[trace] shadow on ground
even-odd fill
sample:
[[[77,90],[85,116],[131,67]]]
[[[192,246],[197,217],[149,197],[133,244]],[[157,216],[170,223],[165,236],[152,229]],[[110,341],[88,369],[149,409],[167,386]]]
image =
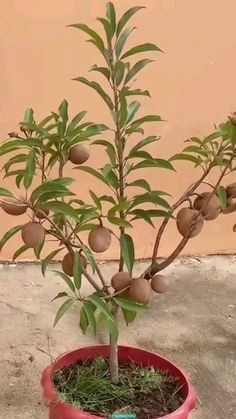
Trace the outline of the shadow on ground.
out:
[[[180,259],[167,270],[172,280],[170,292],[162,296],[155,296],[151,304],[151,309],[128,328],[122,326],[120,342],[125,344],[136,345],[165,355],[187,370],[191,375],[199,396],[199,407],[194,415],[194,419],[232,419],[236,417],[236,404],[235,400],[236,388],[236,257],[213,256],[208,258]],[[50,355],[54,358],[59,354],[71,349],[93,343],[93,337],[81,335],[77,326],[76,311],[65,317],[54,331],[52,328],[57,302],[51,303],[52,298],[60,291],[64,290],[64,284],[50,271],[45,279],[41,276],[40,266],[27,264],[23,265],[0,265],[0,358],[1,374],[0,419],[47,419],[47,413],[41,401],[40,376],[41,371],[50,361]],[[116,265],[112,263],[101,265],[108,279],[116,269]],[[137,268],[137,274],[144,269],[146,263],[140,263]],[[107,341],[102,331],[99,336],[100,342]]]

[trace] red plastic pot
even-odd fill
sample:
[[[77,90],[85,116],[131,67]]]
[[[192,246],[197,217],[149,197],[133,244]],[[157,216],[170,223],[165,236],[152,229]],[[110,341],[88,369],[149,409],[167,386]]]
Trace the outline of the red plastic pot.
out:
[[[41,382],[44,394],[44,398],[49,408],[49,419],[102,419],[100,417],[84,412],[74,408],[69,404],[59,401],[57,395],[53,382],[53,377],[56,372],[62,369],[82,361],[82,362],[99,357],[109,358],[109,346],[105,345],[98,345],[79,349],[63,355],[56,360],[53,365],[46,368],[43,373]],[[180,408],[174,412],[161,418],[162,419],[190,419],[191,415],[191,411],[195,408],[196,402],[196,395],[189,378],[186,374],[175,365],[166,359],[159,355],[142,349],[130,347],[119,346],[119,360],[123,363],[128,363],[133,362],[144,367],[152,366],[157,369],[168,371],[170,375],[178,379],[182,387],[182,393],[184,401]]]

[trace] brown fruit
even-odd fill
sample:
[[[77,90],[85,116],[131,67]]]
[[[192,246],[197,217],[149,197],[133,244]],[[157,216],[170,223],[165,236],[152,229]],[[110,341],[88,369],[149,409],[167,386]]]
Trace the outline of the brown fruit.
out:
[[[230,198],[235,198],[236,196],[236,184],[234,183],[235,184],[228,185],[226,189],[227,197]]]
[[[62,261],[62,268],[64,272],[65,273],[69,276],[73,276],[73,272],[74,258],[70,253],[67,253],[64,257]],[[87,266],[87,261],[85,257],[82,255],[80,255],[82,265],[85,270]]]
[[[126,272],[118,272],[112,277],[111,282],[111,284],[115,291],[120,291],[127,287],[131,284],[132,280],[132,279],[128,273]]]
[[[90,156],[90,150],[88,146],[83,144],[77,144],[70,149],[69,154],[69,158],[72,163],[77,164],[82,164],[87,161]]]
[[[157,274],[159,275],[154,276],[151,281],[151,287],[154,292],[159,293],[164,293],[168,290],[169,286],[169,280],[163,275]]]
[[[229,214],[236,211],[236,202],[234,202],[232,198],[229,198],[227,201],[227,203],[226,208],[222,210],[222,213],[225,214]]]
[[[21,234],[22,235],[22,239],[26,246],[30,248],[37,248],[43,242],[45,235],[45,231],[43,227],[38,223],[33,222],[29,222],[23,226]]]
[[[41,219],[45,219],[45,215],[48,216],[50,211],[49,210],[49,209],[42,205],[39,205],[41,206],[37,206],[39,207],[35,209],[35,217],[41,220]]]
[[[197,236],[201,231],[203,227],[204,221],[202,216],[198,210],[196,210],[188,208],[182,208],[178,213],[176,218],[177,226],[179,233],[184,237],[189,237],[191,238]]]
[[[129,297],[133,300],[139,303],[143,304],[147,304],[150,298],[151,292],[151,286],[149,281],[143,278],[134,278],[132,282],[129,291]]]
[[[233,125],[236,125],[236,112],[232,112],[234,113],[228,117],[230,121]]]
[[[12,198],[7,198],[4,203],[3,201],[1,205],[2,208],[7,214],[16,216],[21,215],[25,213],[27,209],[27,204],[23,202],[17,201],[16,199]]]
[[[106,251],[109,247],[111,243],[111,234],[109,230],[107,228],[103,227],[98,227],[89,232],[88,242],[90,247],[94,252],[99,253]]]
[[[214,220],[219,215],[221,211],[221,207],[220,202],[218,198],[214,193],[212,196],[211,192],[204,192],[194,200],[194,208],[200,211],[204,218],[204,219],[209,220]]]

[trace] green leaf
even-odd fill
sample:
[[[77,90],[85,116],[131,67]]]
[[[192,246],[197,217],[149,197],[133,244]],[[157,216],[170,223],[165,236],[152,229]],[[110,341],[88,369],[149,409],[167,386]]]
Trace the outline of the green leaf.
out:
[[[73,305],[74,301],[73,299],[69,298],[62,304],[57,313],[55,319],[53,327],[57,326],[56,325],[62,317],[69,309],[72,305]]]
[[[132,226],[128,221],[121,219],[117,217],[111,216],[109,217],[108,215],[108,218],[109,222],[120,227],[128,228],[132,228]]]
[[[94,274],[96,269],[96,265],[97,265],[96,261],[92,253],[89,248],[88,248],[85,246],[81,244],[81,247],[85,255],[89,262],[89,263],[91,266],[93,273]],[[91,228],[90,229],[91,231]]]
[[[14,254],[12,260],[14,261],[23,253],[29,249],[26,245],[24,245],[20,247]]]
[[[130,213],[130,214],[134,214],[136,216],[134,217],[133,217],[131,221],[139,219],[143,219],[145,221],[153,227],[155,227],[147,211],[146,210],[138,209],[136,210],[135,210],[131,212]]]
[[[97,20],[103,25],[104,31],[105,31],[108,42],[110,42],[113,36],[112,33],[112,29],[110,23],[107,19],[98,17]],[[108,64],[110,61],[110,59],[108,50],[105,49],[103,54]]]
[[[127,234],[125,234],[121,236],[120,245],[122,254],[125,264],[126,265],[130,275],[132,275],[132,272],[134,264],[134,246],[133,242],[132,237]]]
[[[78,215],[76,211],[71,205],[64,202],[56,201],[47,201],[46,206],[49,209],[55,213],[61,213],[78,221]]]
[[[134,152],[130,152],[127,158],[127,160],[135,158],[139,158],[148,160],[152,161],[153,159],[151,154],[146,151],[141,150],[139,151],[139,150]]]
[[[87,112],[88,111],[83,111],[81,112],[76,115],[75,116],[72,120],[68,126],[67,131],[68,135],[69,134],[78,126],[82,119],[86,116]]]
[[[88,166],[81,166],[73,168],[76,170],[80,170],[90,174],[95,177],[102,181],[103,183],[107,184],[107,182],[104,178],[102,174],[96,170]]]
[[[134,166],[133,166],[131,170],[137,170],[137,169],[153,167],[157,168],[161,168],[169,170],[175,170],[173,166],[169,161],[162,159],[153,159],[151,160],[144,160]]]
[[[125,79],[125,84],[129,82],[132,78],[148,64],[153,62],[153,60],[148,59],[144,59],[139,61],[129,70],[129,71]]]
[[[122,308],[123,315],[126,322],[127,326],[135,320],[137,316],[137,312],[133,311],[125,310],[127,309]]]
[[[128,310],[134,312],[139,312],[147,309],[147,307],[146,305],[142,305],[130,300],[125,299],[117,297],[115,298],[113,298],[117,305],[118,305],[122,308],[126,310]]]
[[[199,161],[197,157],[190,155],[182,153],[177,153],[179,154],[176,154],[169,159],[171,161],[180,160],[189,161],[194,163],[198,163],[198,161]]]
[[[131,102],[128,106],[127,111],[127,116],[126,123],[127,125],[130,121],[131,122],[135,115],[139,110],[141,106],[141,103],[136,101]]]
[[[14,196],[13,195],[11,192],[4,188],[0,188],[0,196],[10,197]]]
[[[58,123],[59,131],[60,135],[64,135],[65,131],[66,131],[66,127],[68,120],[68,102],[64,99],[61,104],[59,108],[59,111],[60,119]]]
[[[58,253],[63,250],[63,248],[59,248],[55,250],[46,256],[44,260],[42,261],[41,270],[44,277],[45,277],[45,273],[46,273],[47,266]]]
[[[39,127],[43,127],[54,118],[52,114],[48,116],[41,121],[38,125]]]
[[[217,195],[220,201],[222,209],[225,209],[227,205],[227,194],[226,190],[223,186],[219,186],[217,189]]]
[[[96,322],[94,314],[94,305],[90,302],[86,302],[85,304],[84,302],[83,308],[86,315],[87,320],[88,324],[88,326],[90,326],[92,330],[94,335],[96,335]]]
[[[112,314],[111,314],[107,304],[106,303],[102,298],[100,298],[96,295],[92,295],[88,297],[88,300],[92,302],[100,312],[104,314],[108,320],[113,320]]]
[[[97,91],[97,92],[102,98],[110,109],[111,110],[113,110],[113,103],[110,97],[102,88],[98,83],[94,81],[90,81],[87,79],[83,77],[78,77],[73,80],[78,81],[92,88]]]
[[[125,89],[122,90],[122,96],[146,96],[151,97],[150,92],[146,90],[144,91],[140,89],[133,89],[133,90],[125,88]]]
[[[32,149],[28,156],[26,163],[25,173],[24,176],[24,180],[23,180],[25,188],[27,189],[31,186],[36,169],[36,157],[34,149]]]
[[[34,123],[34,112],[32,108],[27,108],[29,109],[26,109],[24,116],[23,121],[27,123]]]
[[[87,331],[88,326],[88,322],[87,317],[83,306],[80,311],[80,316],[79,314],[80,320],[80,327],[83,333],[85,334]]]
[[[12,228],[7,232],[4,235],[0,241],[0,252],[4,246],[10,238],[11,238],[20,231],[21,231],[23,226],[21,225],[17,226],[16,226]]]
[[[130,151],[130,153],[136,152],[137,151],[145,146],[147,146],[149,144],[156,142],[160,139],[160,137],[154,136],[151,136],[147,137],[136,144]]]
[[[105,49],[103,40],[102,39],[98,34],[97,32],[92,29],[88,26],[87,25],[78,23],[79,24],[73,24],[68,26],[74,27],[86,33],[91,36],[94,41],[95,46],[104,54],[104,49]]]
[[[95,71],[100,73],[104,75],[109,82],[111,76],[110,73],[109,69],[105,67],[100,67],[96,65],[95,65],[89,70],[91,71]]]
[[[137,179],[139,180],[136,180],[126,185],[127,187],[134,186],[140,187],[144,189],[149,192],[151,192],[151,189],[149,184],[146,180],[142,179]]]
[[[17,156],[10,158],[7,162],[3,167],[5,171],[6,174],[6,176],[9,170],[12,165],[21,163],[26,161],[28,157],[28,155],[26,154],[18,154]]]
[[[128,38],[135,28],[126,28],[121,34],[118,40],[117,41],[115,49],[116,53],[116,56],[118,60],[123,50],[125,44]]]
[[[60,190],[52,192],[48,192],[41,195],[39,199],[39,202],[44,203],[53,199],[65,197],[72,196],[76,195],[75,194],[71,192],[66,188],[63,189],[65,190]]]
[[[121,58],[122,59],[124,59],[131,56],[136,54],[139,53],[150,51],[154,51],[163,52],[161,49],[154,44],[149,43],[145,43],[132,48],[124,54]]]
[[[110,343],[112,344],[117,343],[119,335],[118,327],[116,323],[112,320],[107,320],[105,324],[105,325],[109,332],[110,336]]]
[[[34,253],[37,259],[40,259],[40,256],[44,246],[45,242],[45,236],[44,239],[38,247],[34,249]]]
[[[131,209],[143,203],[147,203],[149,202],[154,204],[159,205],[165,208],[169,209],[171,208],[168,202],[164,199],[160,197],[160,195],[159,191],[153,191],[150,193],[146,193],[139,195],[136,196],[130,208]]]
[[[108,2],[106,6],[106,16],[110,23],[111,29],[111,34],[113,38],[114,33],[115,35],[116,29],[116,14],[115,9],[113,3],[109,2]]]
[[[73,271],[74,283],[77,290],[80,290],[81,286],[81,279],[83,271],[83,269],[81,259],[77,251],[76,253],[75,251],[74,256],[74,262]]]
[[[116,33],[117,37],[118,37],[122,30],[125,26],[129,19],[136,13],[140,10],[146,8],[141,6],[135,6],[137,7],[133,7],[125,12],[119,21],[117,26],[117,30]]]
[[[38,187],[32,192],[31,197],[31,201],[34,202],[38,199],[43,195],[47,193],[58,192],[70,192],[66,187],[70,185],[75,180],[71,178],[59,178],[57,179],[51,180],[46,182]]]
[[[106,164],[102,170],[104,178],[108,184],[117,189],[119,188],[119,181],[117,176],[113,169],[112,165],[108,164]]]
[[[18,188],[20,188],[20,185],[23,179],[24,175],[23,173],[21,174],[20,174],[16,177],[15,181]]]
[[[115,78],[116,84],[116,86],[119,86],[123,79],[125,70],[125,64],[123,62],[119,61],[118,61],[115,66],[114,71]]]
[[[157,115],[147,115],[139,119],[134,121],[130,126],[131,127],[136,126],[134,127],[138,127],[144,123],[153,122],[158,122],[162,121],[161,117]]]
[[[101,211],[102,209],[101,203],[99,199],[95,193],[93,191],[89,190],[90,195],[95,204],[97,208]]]
[[[71,279],[68,275],[63,272],[57,270],[53,270],[54,273],[62,278],[63,280],[68,286],[73,293],[75,293],[75,287],[72,280]]]
[[[61,298],[68,297],[68,294],[65,292],[59,292],[52,300],[52,302],[56,300]]]

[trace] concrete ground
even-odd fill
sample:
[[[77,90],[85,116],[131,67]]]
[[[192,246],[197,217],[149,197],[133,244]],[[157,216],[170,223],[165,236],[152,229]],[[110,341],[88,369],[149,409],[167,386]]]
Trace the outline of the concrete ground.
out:
[[[170,358],[188,371],[191,375],[199,396],[199,405],[193,419],[232,419],[236,417],[236,257],[214,256],[210,257],[180,259],[167,270],[172,280],[170,290],[166,295],[153,297],[150,310],[142,316],[129,328],[122,326],[120,342],[156,351]],[[50,361],[49,352],[53,358],[67,350],[93,343],[94,339],[89,336],[83,336],[77,326],[76,312],[67,315],[55,329],[51,329],[58,302],[51,303],[52,298],[60,291],[64,290],[64,283],[50,271],[45,279],[41,276],[40,267],[32,264],[10,265],[0,265],[0,364],[1,370],[0,419],[47,419],[47,413],[41,401],[40,376],[42,370]],[[101,265],[108,279],[116,269],[114,262]],[[137,273],[145,268],[145,263],[140,263],[137,268]]]

